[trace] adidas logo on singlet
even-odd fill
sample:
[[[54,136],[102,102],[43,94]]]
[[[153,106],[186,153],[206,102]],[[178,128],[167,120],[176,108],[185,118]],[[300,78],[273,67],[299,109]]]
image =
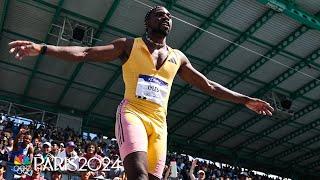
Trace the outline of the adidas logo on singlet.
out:
[[[177,65],[177,63],[174,57],[173,57],[168,60],[168,61]]]

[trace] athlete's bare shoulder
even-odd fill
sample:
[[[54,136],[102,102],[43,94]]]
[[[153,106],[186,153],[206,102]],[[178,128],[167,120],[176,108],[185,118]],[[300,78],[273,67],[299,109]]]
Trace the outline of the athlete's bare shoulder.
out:
[[[134,38],[119,38],[114,40],[110,43],[113,44],[120,44],[121,46],[122,47],[123,47],[125,51],[130,50],[132,47],[134,42]]]
[[[184,53],[177,49],[174,49],[175,53],[176,53],[177,57],[180,61],[181,62],[180,66],[186,65],[186,64],[190,63],[190,62]]]
[[[123,44],[124,51],[122,52],[124,52],[120,57],[120,58],[123,62],[123,63],[129,58],[134,42],[134,38],[119,38],[115,40],[112,42],[119,43]]]

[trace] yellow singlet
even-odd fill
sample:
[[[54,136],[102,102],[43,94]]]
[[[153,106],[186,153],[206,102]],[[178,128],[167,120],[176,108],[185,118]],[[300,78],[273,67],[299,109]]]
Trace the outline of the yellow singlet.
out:
[[[128,100],[132,104],[133,104],[143,111],[151,115],[155,113],[163,113],[163,117],[160,118],[165,118],[167,113],[167,106],[171,88],[173,80],[180,66],[180,61],[177,56],[175,51],[169,47],[169,54],[165,61],[162,65],[159,70],[156,70],[155,64],[154,64],[150,53],[147,47],[142,38],[136,38],[134,41],[133,47],[129,58],[126,63],[122,66],[123,72],[123,78],[125,85],[125,93],[124,98]]]

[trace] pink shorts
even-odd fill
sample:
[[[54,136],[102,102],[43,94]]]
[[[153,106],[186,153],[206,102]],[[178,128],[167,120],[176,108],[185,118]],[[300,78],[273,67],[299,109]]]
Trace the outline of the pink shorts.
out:
[[[148,164],[148,173],[149,173],[161,179],[163,171],[165,165],[167,144],[167,130],[166,121],[161,121],[165,123],[159,123],[159,120],[152,119],[145,113],[140,112],[133,107],[134,106],[129,105],[127,100],[123,100],[118,107],[116,119],[115,133],[118,143],[120,150],[120,154],[122,161],[128,154],[140,151],[147,152]]]

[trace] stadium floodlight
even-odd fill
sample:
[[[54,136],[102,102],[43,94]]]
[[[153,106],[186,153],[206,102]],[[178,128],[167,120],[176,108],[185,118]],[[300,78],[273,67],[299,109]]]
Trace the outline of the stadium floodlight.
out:
[[[291,99],[287,96],[278,92],[271,91],[264,96],[263,99],[270,103],[275,109],[274,113],[272,118],[277,119],[285,119],[290,117],[294,115],[294,113],[292,103],[293,103]]]
[[[59,45],[72,45],[87,46],[91,46],[93,42],[94,36],[96,29],[89,25],[83,23],[74,19],[72,19],[69,17],[63,17],[59,19],[53,24],[52,23],[51,29],[49,35],[55,39],[56,43],[54,44]]]

